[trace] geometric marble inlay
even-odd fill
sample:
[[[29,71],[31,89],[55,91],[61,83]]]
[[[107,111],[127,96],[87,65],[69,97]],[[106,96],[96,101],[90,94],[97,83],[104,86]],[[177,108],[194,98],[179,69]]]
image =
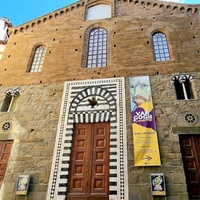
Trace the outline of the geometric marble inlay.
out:
[[[109,79],[104,79],[66,82],[63,94],[63,99],[60,111],[60,118],[59,118],[54,155],[52,163],[52,167],[50,175],[49,184],[46,200],[66,199],[66,195],[68,188],[68,177],[72,150],[73,128],[75,123],[89,123],[110,122],[110,155],[105,155],[105,151],[101,148],[107,147],[106,140],[104,139],[106,132],[103,128],[96,128],[95,147],[95,162],[93,172],[95,176],[104,175],[106,170],[104,169],[106,156],[109,156],[109,200],[129,200],[128,193],[127,162],[127,153],[126,130],[125,126],[126,124],[125,88],[125,83],[124,78],[111,78]],[[76,166],[72,170],[78,177],[73,179],[72,187],[81,192],[85,186],[83,177],[79,177],[85,172],[84,165],[86,157],[85,150],[86,146],[87,148],[86,141],[88,131],[81,127],[78,132],[78,138],[76,142],[76,148],[77,150],[74,156],[76,160]],[[93,183],[91,183],[93,190],[98,192],[103,190],[105,179],[96,176]],[[94,96],[97,101],[97,105],[91,107],[87,101],[93,98]]]

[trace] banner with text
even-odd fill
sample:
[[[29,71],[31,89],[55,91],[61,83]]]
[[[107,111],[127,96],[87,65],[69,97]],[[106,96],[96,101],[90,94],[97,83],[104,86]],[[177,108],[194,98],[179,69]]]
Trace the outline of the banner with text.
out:
[[[161,166],[160,157],[158,142],[156,129],[154,112],[153,107],[151,91],[149,76],[142,76],[140,77],[129,77],[130,91],[130,98],[131,106],[132,122],[133,136],[134,150],[134,154],[135,166]]]

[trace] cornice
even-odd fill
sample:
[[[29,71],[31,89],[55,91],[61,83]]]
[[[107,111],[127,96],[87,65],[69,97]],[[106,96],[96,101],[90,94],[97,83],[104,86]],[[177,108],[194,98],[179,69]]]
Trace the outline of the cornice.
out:
[[[174,13],[179,14],[185,14],[189,13],[194,14],[198,13],[200,9],[200,5],[193,5],[176,3],[170,2],[158,1],[138,0],[115,0],[121,3],[128,3],[132,4],[136,6],[142,6],[142,8],[155,8],[163,10]],[[97,0],[88,0],[84,1],[85,0],[77,2],[62,8],[47,14],[43,16],[39,17],[21,25],[9,29],[9,33],[16,34],[44,23],[48,21],[58,17],[62,15],[67,14],[70,12],[72,12],[76,9],[78,9],[89,5],[95,2],[97,2]],[[101,3],[106,1],[107,2],[110,0],[100,0],[99,2]]]

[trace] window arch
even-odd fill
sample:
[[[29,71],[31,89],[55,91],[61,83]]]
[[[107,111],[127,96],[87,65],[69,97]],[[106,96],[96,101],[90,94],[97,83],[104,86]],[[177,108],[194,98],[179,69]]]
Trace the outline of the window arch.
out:
[[[179,100],[183,100],[194,99],[195,97],[194,86],[194,82],[195,78],[191,75],[187,74],[179,74],[181,75],[176,75],[171,78],[171,80],[174,84],[175,89],[177,98]]]
[[[89,35],[88,47],[87,60],[87,68],[102,67],[106,66],[107,64],[107,30],[103,28],[96,28],[92,30]]]
[[[46,50],[46,46],[44,45],[39,45],[41,46],[37,46],[35,49],[32,61],[29,72],[41,72],[43,63]]]
[[[111,18],[111,5],[101,4],[97,4],[99,5],[93,5],[95,6],[88,7],[87,11],[86,20],[94,20],[107,18]]]
[[[154,50],[155,60],[159,62],[160,61],[167,61],[171,59],[170,56],[168,44],[166,35],[164,33],[160,32],[155,32],[157,33],[154,33],[152,37],[153,41]]]
[[[1,112],[5,112],[14,111],[16,108],[17,101],[20,95],[21,91],[21,89],[19,88],[15,88],[17,89],[10,89],[5,92],[5,97],[1,108]]]

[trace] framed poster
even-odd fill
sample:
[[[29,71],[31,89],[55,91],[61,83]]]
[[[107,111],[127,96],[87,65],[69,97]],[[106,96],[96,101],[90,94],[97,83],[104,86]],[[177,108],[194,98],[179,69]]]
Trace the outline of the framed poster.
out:
[[[164,196],[166,195],[166,191],[165,184],[164,174],[158,173],[156,174],[151,174],[150,176],[151,188],[151,192],[153,196]]]
[[[30,175],[19,175],[18,177],[16,189],[16,193],[14,194],[19,195],[27,195],[29,183],[30,177]]]

